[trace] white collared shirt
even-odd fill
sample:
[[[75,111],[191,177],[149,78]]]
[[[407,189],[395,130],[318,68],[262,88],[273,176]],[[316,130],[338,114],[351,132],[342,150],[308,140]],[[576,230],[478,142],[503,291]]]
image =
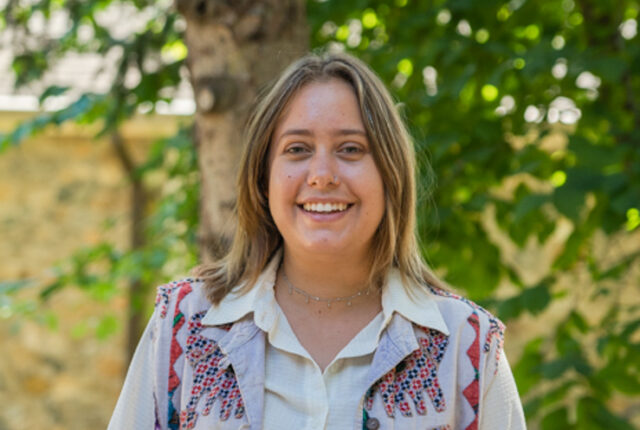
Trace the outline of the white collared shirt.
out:
[[[201,282],[193,280],[178,281],[159,288],[156,311],[137,349],[110,424],[109,430],[173,428],[178,424],[167,424],[173,406],[181,416],[192,399],[196,406],[195,415],[185,415],[192,425],[197,418],[196,429],[235,429],[239,428],[264,429],[350,429],[362,427],[363,415],[378,421],[381,429],[433,428],[451,430],[463,428],[519,430],[526,428],[517,390],[502,348],[502,324],[470,301],[441,290],[417,288],[408,293],[396,269],[390,272],[382,293],[382,311],[345,346],[323,373],[299,343],[275,299],[273,288],[279,259],[276,255],[251,290],[243,295],[233,291],[218,305],[211,307],[202,294]],[[218,413],[204,413],[208,401],[198,402],[200,391],[192,391],[200,377],[195,375],[208,370],[217,357],[223,357],[224,367],[232,364],[241,387],[239,397],[226,397],[230,393],[213,391],[213,385],[208,386],[206,393],[221,396],[220,402],[211,397],[215,411],[225,405],[233,405],[237,418],[220,418]],[[424,383],[429,399],[420,406],[429,409],[419,413],[407,396],[416,382]],[[405,401],[387,397],[388,389],[404,391]],[[178,392],[167,391],[167,380],[178,383]],[[189,352],[188,339],[192,334],[198,341]],[[234,371],[227,371],[214,377],[234,378]],[[424,373],[434,365],[436,373],[430,377]],[[427,354],[426,361],[416,362],[420,354]],[[388,375],[391,379],[374,386]],[[408,366],[406,373],[396,365]],[[243,399],[247,409],[239,406]],[[211,357],[199,363],[200,357]]]
[[[362,419],[363,395],[368,388],[367,377],[380,336],[396,312],[418,325],[435,329],[447,335],[449,331],[434,301],[429,298],[426,292],[417,291],[412,299],[407,293],[397,271],[392,269],[382,293],[382,312],[376,316],[341,350],[323,372],[296,337],[286,317],[275,299],[274,288],[279,259],[277,255],[251,291],[243,295],[232,293],[224,301],[224,306],[213,306],[202,321],[206,324],[220,325],[234,322],[251,312],[256,325],[267,334],[265,369],[265,390],[264,429],[352,429],[354,420]],[[415,349],[419,348],[417,341],[413,339]]]

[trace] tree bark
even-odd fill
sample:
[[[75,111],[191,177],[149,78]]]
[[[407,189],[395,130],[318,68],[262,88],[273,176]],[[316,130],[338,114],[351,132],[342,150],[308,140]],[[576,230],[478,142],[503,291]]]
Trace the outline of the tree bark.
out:
[[[259,90],[276,77],[291,61],[307,52],[309,37],[303,0],[176,0],[176,7],[186,19],[187,25],[185,38],[188,51],[187,63],[197,105],[194,137],[198,152],[201,178],[199,245],[202,262],[210,261],[223,255],[228,248],[235,225],[235,178],[242,149],[241,138],[249,107]]]

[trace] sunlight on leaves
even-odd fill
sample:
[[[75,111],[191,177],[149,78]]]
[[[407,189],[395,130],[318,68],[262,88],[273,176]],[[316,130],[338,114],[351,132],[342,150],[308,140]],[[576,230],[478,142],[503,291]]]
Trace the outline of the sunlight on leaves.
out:
[[[482,87],[481,92],[483,99],[488,102],[492,102],[496,100],[499,94],[498,88],[493,85],[489,84],[487,84]]]

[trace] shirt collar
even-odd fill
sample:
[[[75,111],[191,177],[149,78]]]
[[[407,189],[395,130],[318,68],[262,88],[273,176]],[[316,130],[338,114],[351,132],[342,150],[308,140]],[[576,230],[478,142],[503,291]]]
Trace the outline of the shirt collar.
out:
[[[234,289],[217,305],[212,305],[201,322],[206,325],[221,325],[235,322],[254,311],[254,320],[257,326],[268,333],[277,319],[274,287],[276,275],[282,256],[281,249],[274,256],[258,279],[255,286],[244,294],[240,294],[241,288]],[[413,288],[409,293],[398,270],[393,268],[389,273],[382,294],[382,304],[384,320],[381,329],[387,326],[391,320],[394,313],[398,313],[415,324],[437,330],[444,334],[449,336],[449,330],[440,312],[434,297],[426,288],[419,287]]]
[[[387,326],[391,320],[395,312],[417,325],[434,329],[448,336],[449,330],[439,309],[434,296],[425,288],[420,286],[416,286],[409,291],[402,279],[400,272],[396,269],[392,269],[387,277],[387,281],[382,293],[382,304],[384,319],[383,327]]]
[[[202,321],[206,325],[221,325],[231,323],[237,321],[249,313],[254,312],[254,319],[257,325],[262,329],[266,331],[272,326],[275,318],[274,312],[267,312],[267,309],[274,309],[275,304],[274,287],[276,277],[276,273],[280,263],[282,251],[278,251],[267,265],[265,269],[259,277],[254,287],[244,294],[241,293],[242,287],[235,288],[229,293],[224,298],[219,304],[210,307]]]

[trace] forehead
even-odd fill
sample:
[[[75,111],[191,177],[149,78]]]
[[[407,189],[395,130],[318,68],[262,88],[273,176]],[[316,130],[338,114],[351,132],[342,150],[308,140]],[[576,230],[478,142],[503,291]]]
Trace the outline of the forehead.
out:
[[[287,129],[292,127],[299,128],[333,128],[356,127],[364,131],[364,126],[361,115],[358,100],[351,85],[342,79],[332,78],[326,81],[316,81],[305,85],[293,95],[282,112],[276,124],[274,136],[276,138]]]

